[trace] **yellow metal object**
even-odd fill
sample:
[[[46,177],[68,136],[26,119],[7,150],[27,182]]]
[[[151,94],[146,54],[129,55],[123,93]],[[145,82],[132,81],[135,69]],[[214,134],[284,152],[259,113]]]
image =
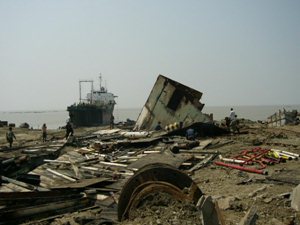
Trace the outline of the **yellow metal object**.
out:
[[[268,152],[268,156],[269,154],[270,156],[275,158],[289,160],[290,158],[290,157],[284,154],[280,153],[276,151],[271,150]]]

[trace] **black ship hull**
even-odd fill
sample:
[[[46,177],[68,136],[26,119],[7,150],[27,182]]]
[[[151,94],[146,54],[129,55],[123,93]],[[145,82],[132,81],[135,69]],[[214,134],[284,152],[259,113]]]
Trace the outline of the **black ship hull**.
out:
[[[79,104],[77,105],[73,105],[68,107],[67,110],[69,113],[70,121],[74,126],[79,127],[85,126],[86,127],[97,126],[106,125],[110,124],[112,114],[113,114],[114,105],[112,104],[104,107],[91,104]]]

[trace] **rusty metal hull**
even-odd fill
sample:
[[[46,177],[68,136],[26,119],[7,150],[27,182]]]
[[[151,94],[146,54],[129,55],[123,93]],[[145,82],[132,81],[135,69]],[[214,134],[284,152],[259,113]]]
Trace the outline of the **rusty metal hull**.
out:
[[[162,128],[169,127],[172,123],[175,127],[180,128],[189,126],[192,124],[198,122],[211,122],[211,118],[207,115],[201,112],[204,106],[200,101],[202,93],[164,76],[159,75],[147,100],[139,115],[134,130],[154,130],[159,121],[161,124]]]
[[[124,186],[121,192],[118,203],[118,220],[121,221],[128,218],[130,214],[130,212],[136,208],[140,202],[150,194],[157,192],[167,193],[176,199],[180,200],[184,200],[196,203],[201,196],[202,196],[202,192],[189,176],[177,169],[167,164],[155,163],[146,166],[140,169],[135,175],[130,178]]]

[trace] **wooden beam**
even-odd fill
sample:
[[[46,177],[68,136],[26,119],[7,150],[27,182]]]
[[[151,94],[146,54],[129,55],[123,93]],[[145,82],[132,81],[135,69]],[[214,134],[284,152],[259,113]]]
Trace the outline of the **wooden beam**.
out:
[[[49,189],[33,185],[25,183],[25,182],[18,181],[11,178],[10,178],[3,176],[2,175],[2,180],[7,182],[12,183],[16,185],[29,190],[42,191],[49,191]]]

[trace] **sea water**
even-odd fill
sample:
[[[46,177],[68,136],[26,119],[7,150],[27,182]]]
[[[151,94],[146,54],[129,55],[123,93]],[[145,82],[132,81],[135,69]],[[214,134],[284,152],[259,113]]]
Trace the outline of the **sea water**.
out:
[[[35,129],[40,129],[45,122],[49,129],[56,129],[60,127],[65,125],[67,120],[69,119],[67,110],[54,110],[52,111],[24,111],[4,112],[0,112],[0,121],[8,121],[8,123],[13,123],[17,126],[25,122],[29,124],[29,126]],[[230,108],[233,108],[239,118],[243,118],[248,119],[255,121],[259,120],[263,121],[267,120],[267,118],[280,110],[286,109],[287,111],[296,110],[300,113],[300,105],[271,105],[267,106],[204,106],[202,112],[209,114],[213,114],[214,120],[219,120],[223,119],[227,116],[229,116]],[[141,108],[120,108],[116,107],[114,111],[115,122],[125,121],[128,119],[133,120],[137,120],[138,117],[141,110]]]

